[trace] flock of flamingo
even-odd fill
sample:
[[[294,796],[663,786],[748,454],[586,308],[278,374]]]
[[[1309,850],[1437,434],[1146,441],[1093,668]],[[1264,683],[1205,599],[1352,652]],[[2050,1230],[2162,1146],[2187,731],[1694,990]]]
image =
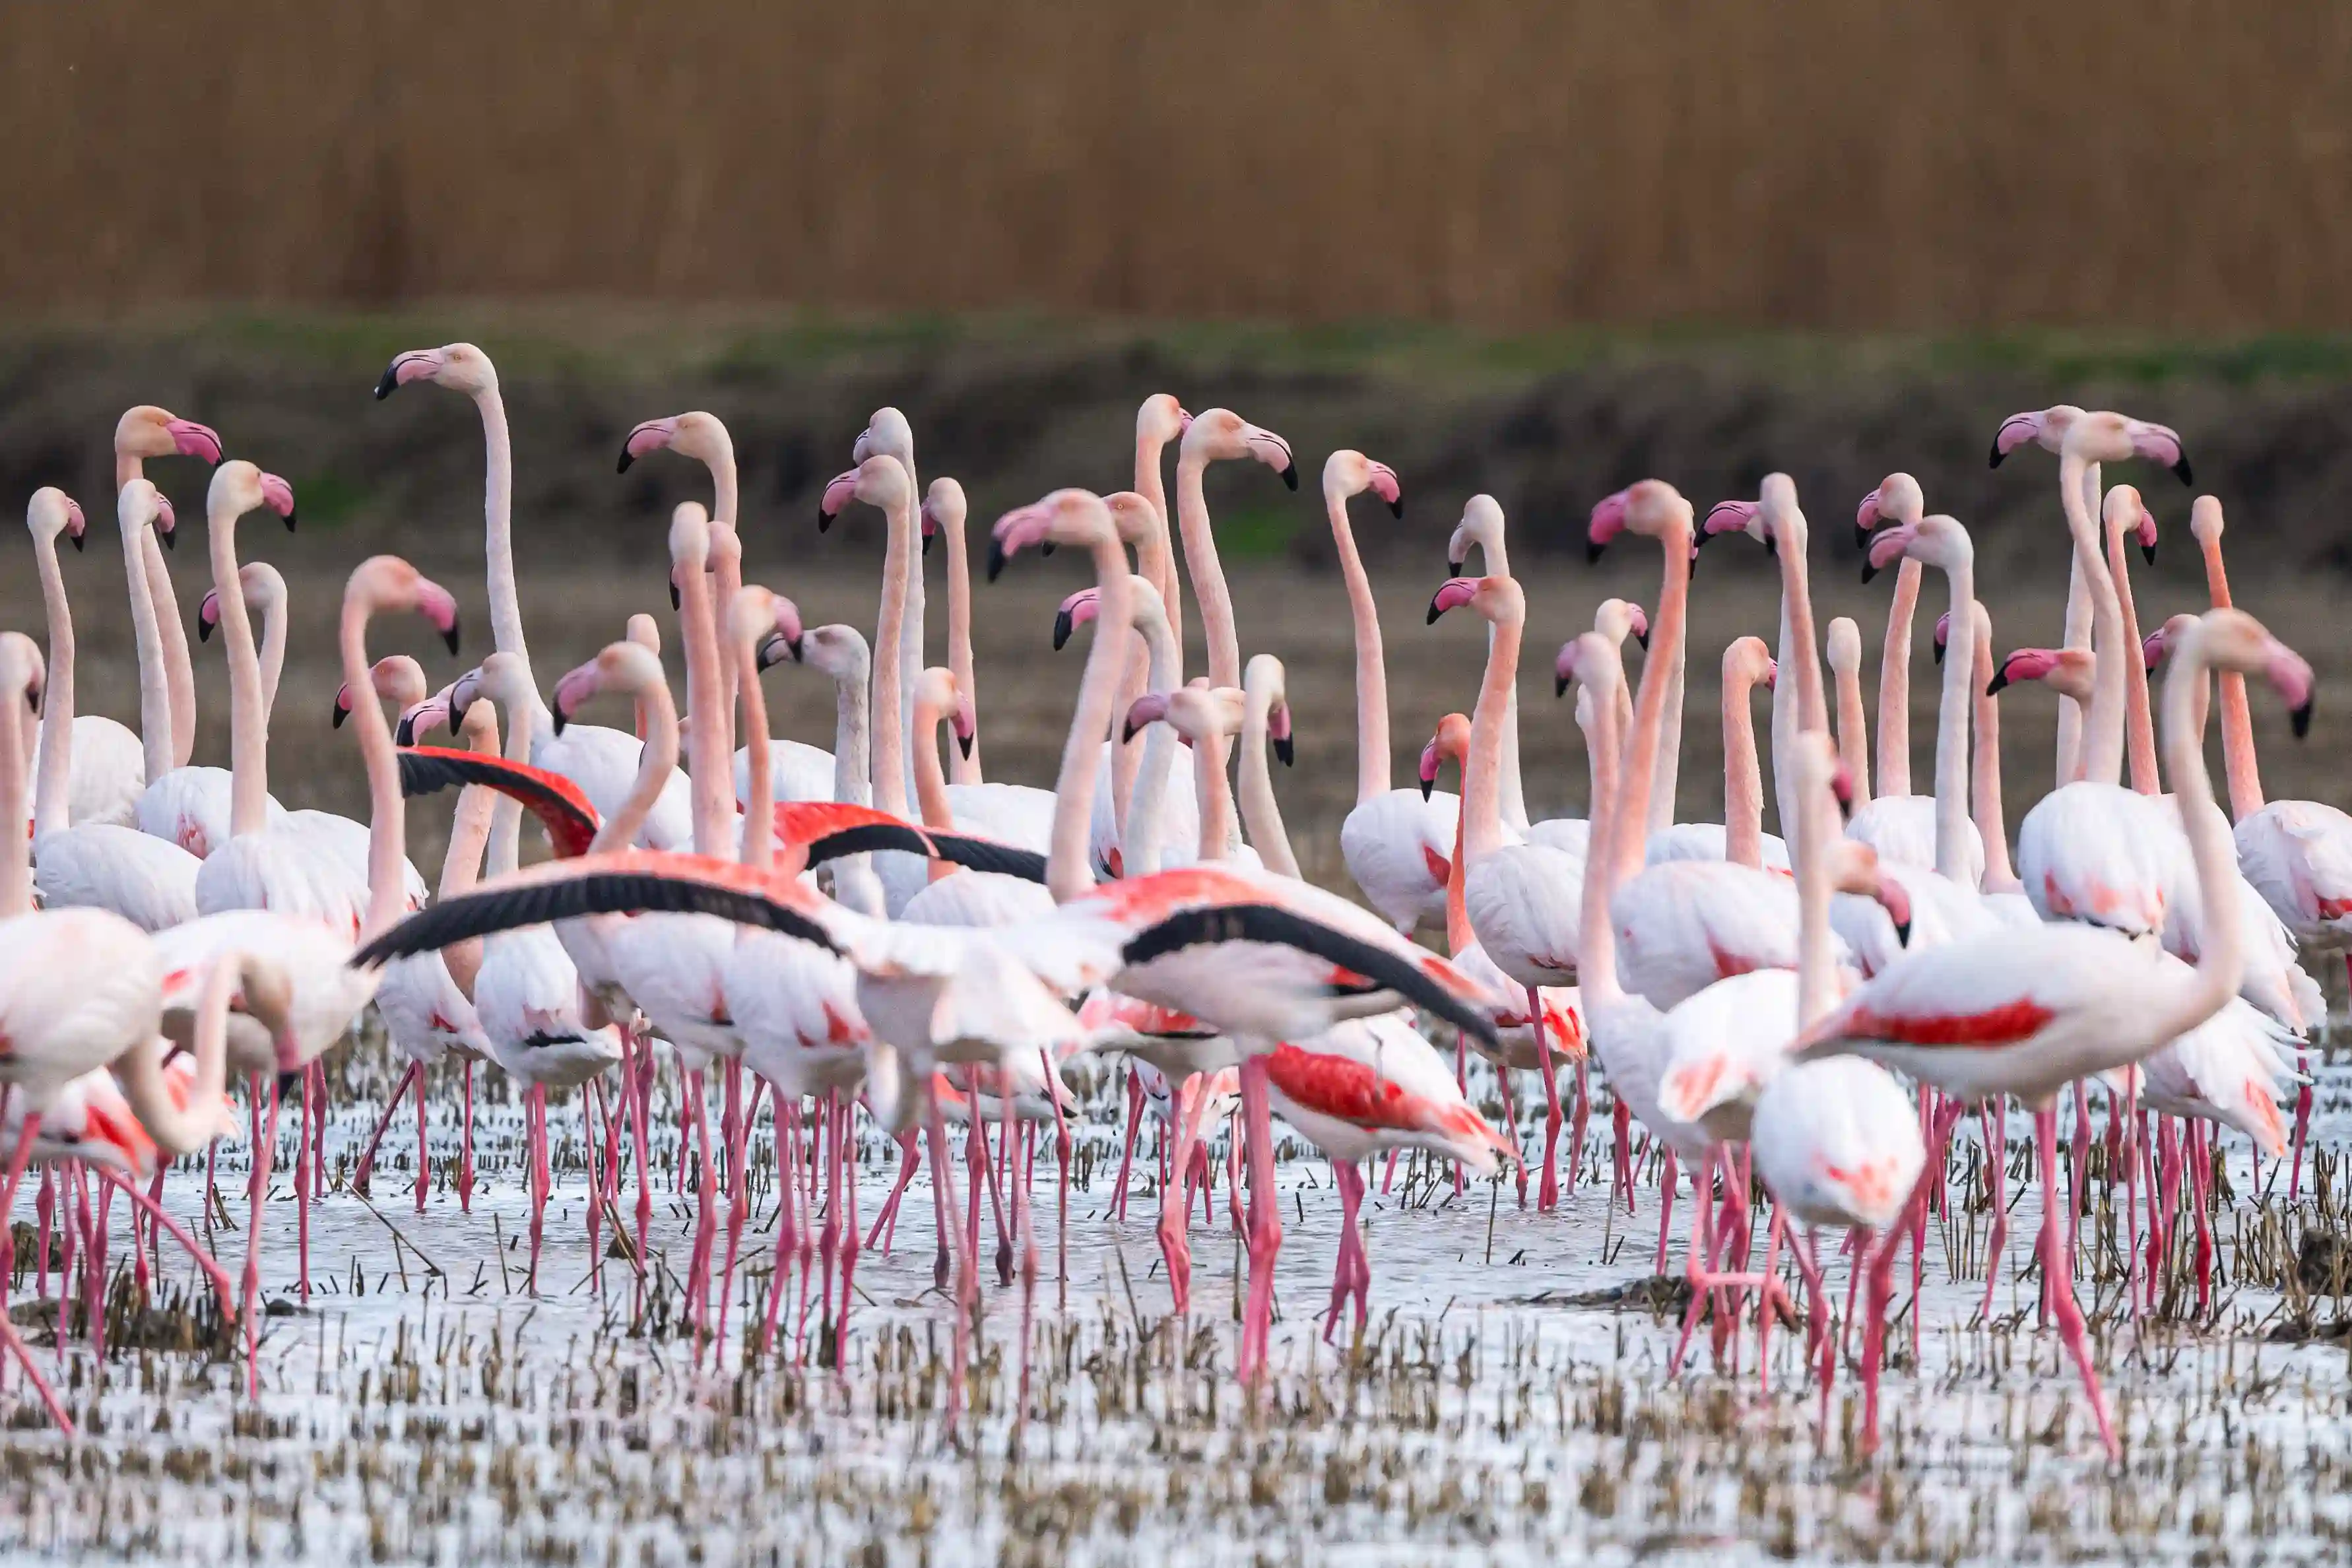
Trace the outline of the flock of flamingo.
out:
[[[1960,1112],[1978,1108],[1997,1150],[2010,1098],[2032,1111],[2042,1193],[2040,1289],[2111,1452],[2116,1442],[2074,1296],[2074,1229],[2096,1091],[2131,1218],[2131,1310],[2149,1310],[2225,1126],[2300,1169],[2310,1100],[2302,1046],[2324,1005],[2296,955],[2352,946],[2352,819],[2330,805],[2262,798],[2245,683],[2257,677],[2307,724],[2311,668],[2229,600],[2217,500],[2194,503],[2213,607],[2139,637],[2126,558],[2156,527],[2137,489],[2102,489],[2101,466],[2143,458],[2190,479],[2172,430],[2063,405],[2002,423],[1990,460],[2034,445],[2055,455],[2073,563],[2065,646],[1995,658],[1967,531],[1898,472],[1861,502],[1866,574],[1896,567],[1879,689],[1874,780],[1854,622],[1814,626],[1806,519],[1786,475],[1705,514],[1654,479],[1592,508],[1591,556],[1632,532],[1662,550],[1654,607],[1610,599],[1555,659],[1590,755],[1590,819],[1531,820],[1520,773],[1517,688],[1527,609],[1492,498],[1467,504],[1427,618],[1465,610],[1486,624],[1489,652],[1470,713],[1436,716],[1413,784],[1394,784],[1381,627],[1346,509],[1366,490],[1403,515],[1398,475],[1354,450],[1329,456],[1321,486],[1355,624],[1358,790],[1339,845],[1366,908],[1300,879],[1268,763],[1293,754],[1281,662],[1244,656],[1202,483],[1211,462],[1254,459],[1298,488],[1291,447],[1230,412],[1143,402],[1130,491],[1056,490],[994,522],[988,578],[1027,551],[1085,551],[1097,581],[1061,606],[1054,643],[1094,628],[1053,789],[983,779],[963,491],[952,478],[919,488],[907,419],[879,409],[824,493],[821,527],[862,502],[887,529],[877,628],[805,627],[790,600],[743,581],[736,464],[726,428],[699,411],[636,426],[619,467],[667,450],[708,465],[714,502],[677,505],[667,538],[688,709],[675,708],[653,616],[550,685],[530,661],[510,532],[511,448],[491,360],[463,342],[394,358],[375,395],[425,382],[473,399],[487,434],[486,554],[493,653],[436,692],[415,658],[368,657],[373,616],[418,614],[458,649],[457,596],[391,555],[360,563],[342,599],[336,722],[357,735],[369,820],[282,807],[268,789],[267,733],[287,636],[284,582],[235,548],[245,513],[297,514],[288,483],[224,452],[210,427],[142,405],[116,427],[116,509],[140,662],[139,726],[75,712],[75,631],[57,542],[84,543],[84,512],[55,488],[28,504],[47,639],[0,633],[0,810],[28,820],[0,859],[1,1212],[37,1164],[41,1287],[54,1235],[93,1290],[112,1197],[188,1247],[254,1352],[259,1255],[281,1098],[299,1098],[295,1184],[305,1293],[310,1212],[323,1192],[324,1056],[373,1007],[409,1065],[354,1175],[361,1191],[403,1097],[415,1094],[418,1208],[428,1195],[425,1075],[446,1065],[465,1075],[456,1201],[471,1206],[474,1063],[487,1058],[524,1089],[534,1289],[550,1184],[549,1092],[577,1091],[591,1258],[645,1256],[656,1081],[675,1075],[681,1170],[698,1189],[686,1306],[698,1334],[721,1344],[750,1205],[749,1138],[764,1096],[773,1124],[780,1225],[758,1345],[777,1333],[791,1279],[845,1321],[860,1251],[892,1246],[899,1202],[927,1159],[961,1383],[978,1284],[983,1187],[1026,1325],[1039,1268],[1029,1173],[1052,1133],[1066,1247],[1071,1059],[1089,1051],[1125,1058],[1129,1112],[1112,1215],[1124,1221],[1140,1122],[1161,1121],[1159,1237],[1175,1311],[1188,1310],[1190,1229],[1214,1120],[1237,1115],[1234,1222],[1247,1237],[1241,1377],[1264,1368],[1280,1240],[1272,1116],[1330,1159],[1344,1217],[1324,1333],[1369,1311],[1364,1161],[1421,1148],[1482,1175],[1528,1162],[1466,1098],[1466,1053],[1540,1081],[1546,1112],[1535,1203],[1550,1210],[1580,1168],[1596,1080],[1614,1110],[1612,1203],[1633,1204],[1635,1121],[1664,1163],[1656,1265],[1664,1271],[1677,1170],[1692,1186],[1685,1343],[1709,1304],[1717,1356],[1749,1308],[1759,1341],[1780,1313],[1792,1265],[1824,1401],[1843,1355],[1816,1232],[1851,1233],[1870,1433],[1897,1252],[1953,1199],[1946,1148]],[[1743,533],[1776,556],[1783,594],[1777,650],[1744,636],[1723,650],[1724,820],[1675,821],[1691,569],[1701,544]],[[142,466],[178,456],[206,462],[211,589],[198,623],[229,661],[232,767],[192,766],[195,687],[165,557],[176,519]],[[237,1130],[233,1069],[255,1148],[242,1288],[162,1208],[162,1166]],[[2032,679],[2062,700],[2055,784],[2007,837],[1995,693]],[[1926,569],[1948,585],[1932,787],[1913,787],[1906,669]],[[781,662],[820,669],[838,694],[833,749],[770,737],[761,673]],[[458,790],[437,890],[404,858],[407,800]],[[858,1107],[900,1146],[897,1187],[864,1226],[855,1176]],[[926,668],[923,556],[944,541],[949,665]],[[1206,635],[1206,678],[1184,673],[1179,543]],[[2231,816],[2215,804],[2201,742],[2217,678]],[[1773,837],[1749,701],[1769,688]],[[2056,1102],[2072,1087],[2074,1190],[2061,1190]],[[60,1425],[67,1416],[4,1312],[0,1333]],[[552,858],[520,867],[523,816],[542,825]],[[1637,691],[1621,659],[1629,635],[1647,649]],[[626,700],[626,723],[583,721],[603,700]],[[961,1202],[948,1124],[965,1128]],[[1177,446],[1172,534],[1162,458]]]

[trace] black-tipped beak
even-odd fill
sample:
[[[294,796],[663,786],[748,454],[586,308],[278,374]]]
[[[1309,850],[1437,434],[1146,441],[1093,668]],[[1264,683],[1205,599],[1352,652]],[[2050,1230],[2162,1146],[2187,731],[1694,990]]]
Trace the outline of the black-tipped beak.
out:
[[[1425,625],[1435,625],[1440,618],[1443,612],[1434,596],[1427,608]]]
[[[560,736],[567,726],[568,715],[561,700],[551,705],[551,711],[554,733]]]
[[[274,1083],[275,1093],[281,1100],[290,1097],[300,1089],[303,1075],[299,1069],[281,1071],[277,1075]]]
[[[373,395],[375,400],[381,401],[389,396],[400,384],[396,378],[397,360],[385,368],[374,388]]]
[[[1556,699],[1564,697],[1571,683],[1570,679],[1564,676],[1556,676],[1555,686],[1555,693]],[[1429,786],[1424,784],[1424,795],[1426,799]]]
[[[669,584],[669,597],[674,612],[680,610],[682,604],[682,594],[677,583],[674,579]]]
[[[2144,543],[2141,547],[2141,551],[2145,563],[2151,566],[2156,563],[2158,552],[2158,545],[2151,543]]]
[[[214,628],[215,623],[200,616],[198,629],[200,643],[208,643]]]
[[[987,582],[993,583],[998,579],[1004,567],[1007,559],[1001,542],[992,539],[985,574]]]
[[[1435,780],[1428,778],[1424,778],[1420,781],[1420,788],[1425,803],[1433,797]],[[1567,683],[1562,682],[1562,690]]]
[[[1042,541],[1038,548],[1039,558],[1049,558],[1055,553],[1055,544],[1051,539]]]
[[[453,616],[450,625],[441,635],[446,647],[453,657],[458,653],[460,647],[460,628],[458,620]]]
[[[2171,469],[2184,486],[2193,485],[2193,471],[2189,458],[2185,452]]]
[[[1899,944],[1907,950],[1913,925],[1908,921],[1896,922],[1895,928]]]
[[[330,727],[336,729],[341,729],[350,710],[339,700],[333,707]]]
[[[1054,626],[1052,646],[1055,651],[1060,651],[1066,645],[1074,631],[1071,612],[1064,610],[1057,613]]]
[[[1465,563],[1461,560],[1448,559],[1446,577],[1451,578],[1463,576]]]
[[[1285,736],[1274,739],[1273,747],[1276,757],[1286,767],[1293,766],[1295,763],[1295,737]]]
[[[971,756],[976,739],[976,732],[969,732],[957,735],[956,740],[961,756],[967,760]]]
[[[176,530],[168,531],[157,530],[157,535],[166,551],[176,552]]]
[[[1989,458],[1989,468],[1997,469],[2002,465],[2005,455],[1996,440],[1990,449]]]
[[[635,459],[634,455],[625,444],[619,455],[615,470],[617,474],[626,474]]]
[[[2005,667],[1996,670],[1989,681],[1986,689],[1986,696],[1990,697],[1996,695],[2007,687],[2010,682]]]
[[[825,510],[821,503],[817,522],[818,530],[821,534],[828,532],[835,520],[835,514]]]
[[[1857,522],[1854,527],[1854,537],[1858,549],[1866,553],[1873,535],[1873,531]]]
[[[1121,722],[1121,743],[1125,744],[1132,742],[1138,731],[1138,728],[1130,719]]]
[[[1865,553],[1862,565],[1860,578],[1863,584],[1867,584],[1873,581],[1881,568]]]
[[[1937,640],[1932,642],[1932,655],[1934,663],[1940,667],[1945,661],[1948,646],[1945,642]]]
[[[297,512],[290,508],[284,516],[284,521],[287,531],[290,533],[297,531]]]
[[[395,725],[394,732],[395,745],[403,747],[413,746],[415,742],[414,719],[404,713]],[[339,707],[336,711],[334,723],[340,728],[345,711]]]
[[[1768,556],[1776,560],[1778,555],[1777,537],[1768,534],[1763,542]]]
[[[1587,539],[1586,558],[1588,565],[1596,564],[1601,558],[1607,547],[1605,543]]]
[[[1289,490],[1296,492],[1300,487],[1295,462],[1285,467],[1281,471],[1281,476]]]
[[[2293,734],[2299,740],[2307,736],[2313,714],[2313,701],[2308,700],[2290,711],[2290,718]]]
[[[1404,505],[1401,493],[1397,499],[1388,503],[1393,519],[1402,520],[1404,515]],[[1294,480],[1293,489],[1297,488]]]
[[[70,533],[68,539],[71,546],[77,553],[82,552],[86,545],[86,540],[84,535],[79,533]]]
[[[924,533],[921,540],[921,553],[926,559],[929,555],[938,536],[932,533]]]
[[[1637,644],[1645,654],[1649,650],[1650,645],[1650,633],[1647,627],[1633,633]]]

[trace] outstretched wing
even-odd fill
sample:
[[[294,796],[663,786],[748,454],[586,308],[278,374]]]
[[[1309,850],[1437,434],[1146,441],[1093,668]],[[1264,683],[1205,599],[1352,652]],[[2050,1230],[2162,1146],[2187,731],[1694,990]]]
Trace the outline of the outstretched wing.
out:
[[[580,787],[562,775],[492,754],[458,749],[418,746],[403,748],[398,754],[403,796],[415,797],[468,784],[490,788],[519,801],[541,823],[558,858],[571,858],[585,854],[602,821]]]

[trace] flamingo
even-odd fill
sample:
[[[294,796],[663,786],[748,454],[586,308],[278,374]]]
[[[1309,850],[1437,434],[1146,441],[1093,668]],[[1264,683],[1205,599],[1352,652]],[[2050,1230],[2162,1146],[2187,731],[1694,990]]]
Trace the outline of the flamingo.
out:
[[[1824,659],[1832,674],[1835,699],[1836,742],[1841,764],[1850,781],[1851,796],[1858,811],[1871,801],[1868,724],[1862,698],[1860,673],[1862,652],[1859,625],[1850,616],[1836,616],[1826,625]]]
[[[224,951],[264,952],[287,973],[292,990],[289,1027],[266,1038],[232,1026],[229,1045],[232,1065],[255,1076],[257,1112],[260,1074],[299,1075],[340,1039],[379,987],[381,969],[350,965],[353,939],[345,928],[277,909],[236,909],[207,914],[157,934],[154,941],[164,968],[163,1007],[166,1029],[182,1038],[195,977]],[[354,711],[354,727],[368,777],[371,805],[369,902],[358,934],[363,940],[393,925],[404,911],[403,801],[394,737],[380,708],[363,701]],[[344,681],[355,689],[367,681],[366,624],[377,614],[397,611],[422,614],[454,649],[458,635],[455,597],[396,557],[380,554],[360,563],[346,584],[339,637]],[[258,1328],[258,1206],[268,1185],[278,1099],[272,1091],[267,1124],[257,1141],[253,1228],[248,1236],[243,1308],[249,1351]],[[307,1286],[310,1128],[305,1120],[302,1159],[296,1174],[303,1244],[303,1280]]]
[[[436,349],[406,351],[394,357],[374,388],[378,401],[413,382],[426,381],[467,396],[475,403],[484,426],[486,454],[485,547],[494,648],[529,659],[512,555],[512,449],[495,367],[488,355],[472,343],[457,342]],[[614,817],[635,779],[642,744],[626,731],[587,725],[571,726],[560,733],[542,708],[533,713],[531,764],[577,783],[604,819]],[[643,843],[656,848],[683,848],[692,838],[688,781],[679,773],[671,777],[638,831]]]
[[[352,1174],[353,1189],[365,1194],[377,1147],[404,1096],[414,1089],[417,1112],[417,1178],[415,1195],[418,1212],[424,1209],[428,1170],[425,1072],[435,1064],[454,1058],[462,1068],[464,1109],[460,1132],[458,1189],[461,1211],[471,1212],[473,1064],[491,1052],[470,993],[482,963],[479,943],[433,954],[417,956],[388,965],[374,1001],[393,1044],[409,1059]],[[451,826],[439,887],[441,897],[454,897],[470,889],[478,879],[497,796],[489,789],[473,785],[461,795]],[[461,721],[461,744],[468,751],[496,753],[499,738],[494,707],[477,703]],[[402,690],[408,688],[407,672],[397,668],[394,658],[378,661],[371,672],[373,689],[379,698],[396,679]],[[348,712],[349,690],[339,694],[336,723]]]
[[[1544,1014],[1539,1024],[1518,1001],[1507,1003],[1493,1014],[1497,1037],[1493,1048],[1480,1047],[1496,1068],[1505,1097],[1507,1119],[1515,1129],[1517,1120],[1510,1109],[1509,1070],[1532,1071],[1554,1079],[1563,1066],[1576,1074],[1576,1108],[1570,1131],[1570,1177],[1580,1167],[1589,1111],[1587,1045],[1577,987],[1541,986],[1536,994]],[[1523,995],[1525,991],[1487,957],[1470,926],[1465,899],[1464,818],[1458,814],[1448,885],[1447,949],[1455,965],[1499,996]],[[1454,759],[1462,773],[1465,802],[1474,796],[1469,781],[1475,730],[1471,719],[1454,712],[1443,717],[1423,754],[1419,770],[1425,787],[1433,785],[1442,759]],[[1519,1201],[1525,1206],[1527,1173],[1524,1162],[1519,1162]],[[1457,1057],[1456,1084],[1466,1078],[1466,1064]]]
[[[1479,493],[1470,497],[1447,543],[1448,577],[1465,576],[1469,548],[1475,547],[1481,552],[1483,574],[1512,575],[1507,555],[1507,521],[1501,506],[1490,494]],[[1524,785],[1520,769],[1517,690],[1511,692],[1504,739],[1500,809],[1507,830],[1527,837],[1532,827],[1524,797]]]
[[[1524,595],[1514,579],[1491,575],[1481,580],[1451,579],[1438,589],[1428,612],[1431,623],[1452,608],[1468,605],[1495,629],[1474,721],[1473,753],[1496,762],[1496,777],[1489,782],[1483,766],[1465,781],[1462,852],[1468,861],[1464,876],[1463,906],[1484,956],[1522,989],[1530,1025],[1540,1032],[1545,1013],[1539,992],[1579,973],[1582,931],[1572,906],[1588,862],[1579,856],[1535,843],[1504,844],[1499,805],[1499,738],[1508,690],[1514,684],[1525,611]],[[1562,1119],[1552,1051],[1538,1042],[1536,1058],[1544,1074],[1547,1112],[1545,1157],[1538,1190],[1538,1209],[1547,1211],[1558,1202],[1557,1142]]]
[[[285,661],[288,635],[287,612],[289,594],[283,574],[267,562],[246,562],[237,570],[242,596],[249,615],[261,618],[262,626],[258,657],[264,713],[272,715]],[[218,588],[207,588],[199,607],[198,641],[208,642],[220,619]],[[346,707],[339,703],[334,721],[339,725]]]
[[[764,639],[755,652],[755,674],[786,659],[813,668],[828,676],[835,684],[836,714],[832,784],[824,800],[868,806],[872,799],[869,696],[871,657],[865,637],[854,627],[835,624],[802,630],[780,625],[774,634]],[[886,896],[867,855],[861,853],[833,863],[835,896],[863,912],[878,916],[885,912]],[[750,748],[738,752],[744,763],[736,779],[738,797],[750,809]],[[780,613],[791,608],[790,601],[779,601]]]
[[[1998,469],[2009,454],[2030,443],[2061,457],[2062,505],[2088,516],[2100,509],[2102,463],[2138,457],[2169,468],[2185,486],[2193,483],[2192,469],[2178,434],[2168,426],[2105,413],[2093,416],[2112,436],[2107,455],[2088,458],[2070,482],[2063,451],[2069,433],[2087,412],[2076,405],[2062,405],[2009,416],[1999,427],[1990,448],[1989,466]],[[2091,577],[2078,553],[2071,571],[2063,646],[2070,650],[2091,647],[2095,618],[2095,602]],[[2061,702],[2058,728],[2056,776],[2063,784],[2082,776],[2089,704],[2070,699]]]
[[[26,513],[48,615],[49,650],[33,826],[37,886],[46,907],[54,910],[79,907],[110,910],[151,933],[195,917],[198,859],[179,847],[116,823],[75,821],[73,772],[85,731],[76,716],[76,641],[54,542],[61,531],[79,541],[84,525],[79,506],[59,490],[46,486],[33,496]],[[126,486],[119,500],[126,539],[150,529],[156,495],[152,485],[141,479]],[[164,697],[159,679],[153,696]]]
[[[1354,450],[1332,452],[1324,468],[1322,488],[1350,609],[1355,641],[1357,783],[1355,804],[1340,827],[1340,848],[1350,876],[1373,907],[1407,935],[1425,921],[1444,918],[1450,855],[1461,800],[1392,786],[1385,658],[1376,602],[1345,510],[1349,498],[1370,489],[1401,519],[1402,497],[1394,470]],[[1516,748],[1507,747],[1507,764]]]
[[[1876,795],[1865,802],[1861,795],[1845,830],[1848,836],[1874,846],[1887,861],[1926,868],[1936,865],[1937,812],[1932,799],[1911,793],[1910,684],[1912,634],[1925,567],[1906,555],[1899,560],[1882,650],[1877,696],[1879,780]],[[1867,555],[1870,537],[1880,523],[1915,523],[1927,514],[1924,496],[1917,480],[1906,472],[1889,473],[1859,504],[1855,528],[1858,544]]]
[[[906,902],[899,918],[915,923],[972,926],[1013,923],[1042,914],[1052,908],[1051,895],[1037,882],[1004,874],[966,871],[944,862],[933,862],[931,881]],[[938,666],[924,671],[913,693],[916,750],[914,771],[921,819],[926,827],[945,832],[956,829],[958,818],[939,755],[938,731],[942,723],[950,727],[958,753],[976,742],[976,725],[971,707],[951,669]]]
[[[37,782],[51,741],[63,742],[71,734],[73,766],[68,771],[62,806],[64,818],[79,824],[128,826],[134,821],[137,799],[145,783],[145,763],[139,735],[116,720],[100,715],[75,715],[71,705],[72,628],[70,608],[55,545],[62,534],[79,554],[84,548],[86,525],[79,505],[52,486],[37,489],[27,505],[26,522],[32,539],[48,630],[47,675],[50,691],[33,752],[32,770]],[[63,721],[51,718],[61,697],[67,700]]]
[[[154,536],[142,541],[136,574],[144,580],[158,618],[157,643],[169,689],[169,752],[172,768],[186,767],[194,745],[195,703],[193,668],[176,597],[163,553],[174,542],[174,520],[168,500],[163,500]],[[146,460],[178,456],[194,457],[210,467],[219,464],[223,449],[217,432],[194,421],[182,419],[159,407],[146,404],[127,409],[119,420],[113,437],[115,491],[143,476]],[[151,784],[162,773],[150,765],[144,780]]]
[[[1181,586],[1175,567],[1162,464],[1166,447],[1181,437],[1192,417],[1171,394],[1160,393],[1146,397],[1138,409],[1133,461],[1133,490],[1107,496],[1123,540],[1135,549],[1139,574],[1153,585],[1178,650],[1177,664],[1163,689],[1171,689],[1181,682]],[[1097,868],[1110,866],[1118,854],[1144,747],[1127,743],[1117,750],[1108,790],[1098,787],[1091,834],[1091,852]],[[1132,655],[1113,711],[1124,713],[1155,683],[1149,646]],[[1181,827],[1178,837],[1189,841],[1191,828]]]
[[[2165,696],[2166,764],[2179,802],[2212,937],[2195,967],[2108,929],[2072,922],[2032,931],[2008,930],[1922,952],[1871,982],[1803,1033],[1800,1056],[1859,1054],[1914,1075],[1965,1100],[2014,1093],[2034,1109],[2046,1213],[2043,1276],[2053,1292],[2060,1334],[2081,1373],[2110,1455],[2116,1451],[2112,1424],[2087,1355],[2080,1311],[2074,1298],[2066,1220],[2056,1187],[2054,1093],[2070,1079],[2133,1064],[2215,1015],[2236,992],[2243,954],[2232,904],[2237,897],[2233,847],[2217,815],[2194,733],[2194,694],[2211,668],[2263,674],[2296,713],[2298,730],[2306,727],[2313,683],[2309,666],[2241,611],[2210,611],[2175,651]],[[2067,438],[2070,450],[2087,421],[2077,421]]]

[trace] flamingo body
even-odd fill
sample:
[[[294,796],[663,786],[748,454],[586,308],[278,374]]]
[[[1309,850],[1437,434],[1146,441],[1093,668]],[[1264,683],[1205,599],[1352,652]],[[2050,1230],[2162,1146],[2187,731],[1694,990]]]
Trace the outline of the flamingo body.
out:
[[[1447,880],[1460,806],[1458,795],[1433,791],[1426,801],[1416,789],[1391,789],[1358,803],[1340,826],[1340,847],[1349,872],[1371,905],[1401,932],[1409,933],[1424,921],[1444,920]]]

